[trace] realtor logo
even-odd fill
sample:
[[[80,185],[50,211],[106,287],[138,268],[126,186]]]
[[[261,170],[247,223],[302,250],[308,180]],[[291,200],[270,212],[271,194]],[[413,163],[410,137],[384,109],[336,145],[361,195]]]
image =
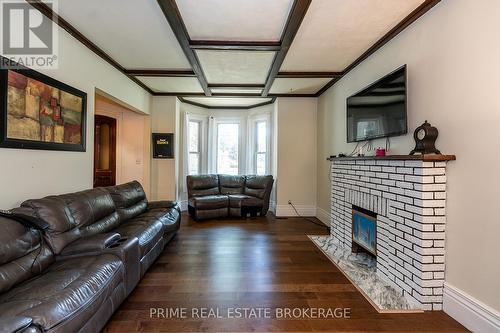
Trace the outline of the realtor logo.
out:
[[[0,24],[1,46],[2,57],[0,65],[1,68],[16,68],[17,64],[33,68],[38,68],[53,69],[57,68],[57,36],[58,28],[53,19],[46,16],[23,0],[0,0],[0,15],[2,23]],[[55,12],[56,1],[43,1],[47,8]]]

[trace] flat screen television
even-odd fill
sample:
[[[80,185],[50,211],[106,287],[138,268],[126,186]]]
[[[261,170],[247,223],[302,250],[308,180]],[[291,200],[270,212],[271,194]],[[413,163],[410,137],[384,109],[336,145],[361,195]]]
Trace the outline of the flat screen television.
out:
[[[356,142],[369,140],[379,138],[402,135],[407,133],[407,100],[406,77],[406,64],[398,69],[372,84],[361,91],[347,98],[347,142]]]

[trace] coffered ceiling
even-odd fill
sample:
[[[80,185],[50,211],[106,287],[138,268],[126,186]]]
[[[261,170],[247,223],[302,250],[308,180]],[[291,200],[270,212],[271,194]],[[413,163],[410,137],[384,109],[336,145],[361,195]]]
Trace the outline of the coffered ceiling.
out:
[[[441,0],[139,0],[58,0],[58,24],[96,53],[154,95],[178,95],[186,102],[197,105],[246,108],[273,102],[276,96],[318,96],[364,59],[437,4]],[[52,11],[40,0],[26,0],[49,17]]]

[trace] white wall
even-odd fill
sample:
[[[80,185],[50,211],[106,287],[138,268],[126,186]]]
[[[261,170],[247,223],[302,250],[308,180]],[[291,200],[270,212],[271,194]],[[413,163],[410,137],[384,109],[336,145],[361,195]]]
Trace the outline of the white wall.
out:
[[[7,149],[0,149],[0,188],[0,208],[11,208],[18,205],[26,199],[42,197],[46,195],[62,193],[91,188],[93,183],[93,129],[94,107],[94,92],[98,89],[124,102],[134,109],[149,114],[150,95],[140,87],[77,41],[63,30],[59,28],[59,70],[45,70],[40,72],[87,93],[87,147],[86,152],[65,152]]]
[[[277,98],[277,149],[276,216],[292,216],[297,215],[288,203],[290,199],[302,216],[315,216],[317,203],[316,171],[317,161],[316,153],[317,141],[316,135],[317,121],[317,98]]]
[[[414,129],[426,119],[440,130],[437,148],[447,154],[456,154],[457,160],[448,164],[448,184],[446,258],[446,283],[500,312],[500,266],[498,257],[500,253],[500,225],[498,216],[500,159],[498,152],[500,113],[500,46],[498,35],[500,28],[500,0],[454,0],[442,2],[361,64],[320,97],[318,111],[318,204],[321,209],[330,210],[330,183],[328,179],[329,163],[324,159],[329,155],[352,151],[354,145],[346,143],[345,122],[345,101],[348,96],[402,65],[408,63],[408,81],[409,97],[408,112],[410,134],[391,139],[391,154],[407,154],[414,146],[412,135]],[[385,145],[383,140],[374,142],[374,146]]]
[[[177,165],[180,155],[180,151],[174,150],[174,159],[152,159],[151,166],[151,196],[152,200],[177,200],[177,186],[176,175],[178,166]],[[151,133],[174,133],[174,146],[176,146],[179,139],[178,126],[176,126],[177,120],[179,113],[179,107],[180,103],[176,96],[170,96],[166,97],[153,97],[151,107]]]

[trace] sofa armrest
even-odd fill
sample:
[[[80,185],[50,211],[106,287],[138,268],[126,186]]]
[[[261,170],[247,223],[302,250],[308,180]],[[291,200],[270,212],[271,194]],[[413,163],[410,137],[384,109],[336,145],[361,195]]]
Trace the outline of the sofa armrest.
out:
[[[23,316],[11,316],[7,317],[0,317],[0,332],[14,332],[12,333],[22,332],[22,331],[30,326],[32,322],[32,318],[27,317]]]
[[[116,242],[120,239],[120,235],[117,233],[107,233],[105,234],[99,234],[81,238],[71,243],[63,249],[60,255],[65,256],[79,254],[84,254],[88,252],[92,252],[101,251],[110,246]]]
[[[102,253],[107,253],[112,254],[120,258],[123,263],[125,267],[125,284],[127,295],[135,288],[140,279],[140,274],[141,270],[140,265],[140,253],[139,242],[138,238],[134,237],[129,239],[121,239],[103,250]]]
[[[175,208],[177,206],[177,202],[173,201],[163,200],[161,201],[157,201],[149,202],[148,205],[148,210],[151,209],[171,208]]]

